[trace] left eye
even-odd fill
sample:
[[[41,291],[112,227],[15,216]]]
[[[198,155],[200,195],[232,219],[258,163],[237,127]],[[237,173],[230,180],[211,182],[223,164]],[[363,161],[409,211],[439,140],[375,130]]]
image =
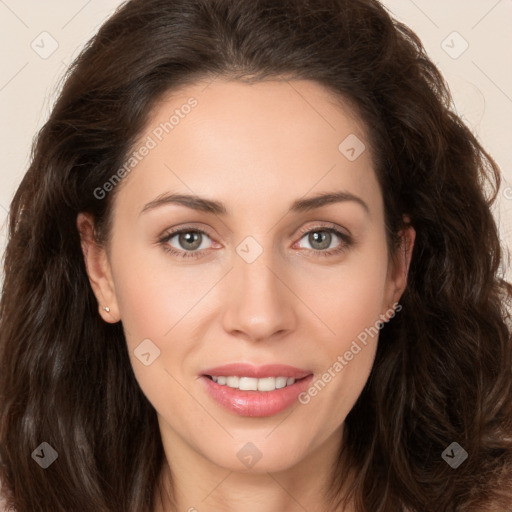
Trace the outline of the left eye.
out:
[[[306,239],[310,246],[305,248],[310,249],[317,251],[323,251],[327,249],[333,249],[338,245],[340,240],[345,242],[345,237],[338,231],[334,229],[330,228],[318,228],[307,231],[302,237],[301,240]],[[339,239],[338,243],[331,247],[332,241],[336,242],[336,238]]]
[[[189,230],[185,231],[177,232],[168,236],[166,240],[171,246],[179,250],[184,250],[188,252],[195,251],[207,248],[203,244],[204,238],[210,238],[207,234],[201,231],[193,230]],[[170,242],[175,238],[177,239],[178,246],[174,245]]]

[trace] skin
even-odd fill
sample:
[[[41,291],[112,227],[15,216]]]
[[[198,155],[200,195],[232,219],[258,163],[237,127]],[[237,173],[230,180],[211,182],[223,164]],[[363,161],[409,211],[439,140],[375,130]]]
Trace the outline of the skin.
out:
[[[198,377],[205,368],[233,362],[280,363],[311,370],[317,380],[347,350],[362,331],[390,313],[405,289],[415,233],[412,226],[402,232],[404,243],[395,261],[388,252],[385,234],[383,198],[373,167],[370,145],[352,162],[337,147],[350,134],[367,141],[365,127],[347,105],[341,104],[321,85],[307,81],[273,81],[250,84],[219,79],[207,86],[200,82],[165,96],[152,113],[140,142],[191,97],[197,98],[198,105],[174,127],[122,182],[114,203],[112,235],[106,247],[97,246],[92,239],[93,219],[85,213],[77,218],[90,282],[99,302],[99,312],[107,323],[122,320],[136,379],[157,412],[168,465],[162,472],[162,486],[166,489],[171,469],[179,511],[326,511],[324,487],[342,439],[344,421],[367,381],[375,355],[377,336],[369,339],[367,345],[306,405],[297,404],[274,416],[259,418],[241,417],[220,407],[204,390]],[[217,215],[174,204],[165,204],[141,214],[144,206],[166,192],[192,194],[224,202],[229,214]],[[286,213],[294,200],[343,189],[365,201],[368,212],[356,201],[338,202],[300,213]],[[158,242],[168,231],[184,227],[206,231],[198,250],[180,242],[178,235],[168,242]],[[148,337],[160,350],[160,356],[147,367],[134,356],[135,348]],[[323,245],[307,234],[325,229],[327,222],[354,239],[351,245],[334,235]],[[249,264],[235,250],[249,235],[257,241],[263,252]],[[251,469],[244,466],[236,455],[249,441],[258,447],[262,457]],[[180,251],[202,253],[201,257],[180,258],[165,251],[166,244]],[[343,252],[326,256],[320,253],[343,246]],[[175,510],[163,503],[156,510]]]

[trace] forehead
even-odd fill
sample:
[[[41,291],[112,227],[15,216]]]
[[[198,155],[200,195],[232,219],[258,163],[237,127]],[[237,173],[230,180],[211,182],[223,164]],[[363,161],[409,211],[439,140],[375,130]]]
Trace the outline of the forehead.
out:
[[[146,126],[133,150],[142,154],[141,148],[147,147],[123,183],[125,199],[134,204],[149,200],[166,191],[176,191],[220,198],[227,196],[240,206],[258,199],[260,205],[276,200],[283,202],[330,189],[346,189],[355,194],[366,196],[369,202],[379,202],[379,190],[375,177],[365,126],[349,106],[320,85],[309,81],[274,81],[247,83],[217,79],[210,83],[200,82],[171,92],[160,99],[149,116]]]

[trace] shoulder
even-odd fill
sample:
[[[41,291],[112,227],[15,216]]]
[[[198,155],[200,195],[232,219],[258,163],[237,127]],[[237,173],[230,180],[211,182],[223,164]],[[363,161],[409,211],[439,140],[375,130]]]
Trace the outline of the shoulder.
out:
[[[7,512],[6,502],[3,496],[0,493],[0,512]]]
[[[0,512],[16,512],[16,510],[15,509],[11,507],[7,508],[7,505],[5,500],[1,495],[0,497]]]
[[[3,494],[2,495],[2,491],[3,487],[0,479],[0,512],[16,512],[14,508],[10,507],[8,509],[7,504],[7,503]]]

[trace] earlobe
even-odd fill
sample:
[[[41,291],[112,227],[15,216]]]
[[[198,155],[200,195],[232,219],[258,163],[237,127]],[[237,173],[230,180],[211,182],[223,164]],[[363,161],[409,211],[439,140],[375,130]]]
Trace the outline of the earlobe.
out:
[[[90,284],[98,301],[98,307],[99,313],[103,320],[109,323],[115,323],[119,321],[120,317],[110,265],[105,248],[98,244],[94,236],[94,219],[91,214],[81,213],[77,217],[77,226],[80,236],[82,251],[85,265]]]

